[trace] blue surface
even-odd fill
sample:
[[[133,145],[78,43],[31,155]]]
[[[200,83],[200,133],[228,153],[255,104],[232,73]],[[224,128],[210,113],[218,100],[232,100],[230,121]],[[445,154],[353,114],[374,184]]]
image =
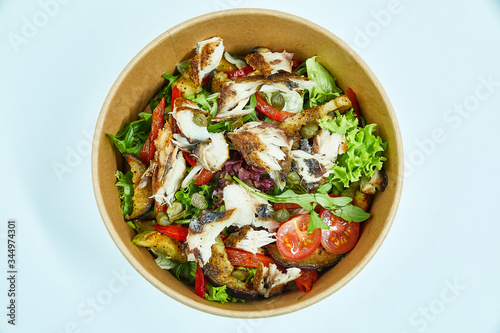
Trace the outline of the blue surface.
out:
[[[464,1],[329,1],[254,1],[238,0],[194,1],[169,4],[165,1],[88,1],[66,0],[55,6],[55,0],[27,1],[0,0],[0,101],[2,116],[0,127],[2,149],[0,207],[0,309],[0,332],[197,332],[301,332],[318,329],[334,332],[500,332],[500,289],[498,285],[500,251],[497,195],[499,155],[497,126],[500,121],[500,0]],[[407,166],[402,200],[393,228],[377,255],[361,273],[343,289],[325,300],[302,311],[281,317],[258,320],[225,319],[198,312],[172,300],[157,290],[135,272],[118,251],[103,226],[93,197],[90,169],[90,140],[101,105],[116,77],[135,54],[150,41],[170,27],[195,16],[216,10],[236,7],[258,7],[276,9],[302,16],[327,28],[351,45],[371,67],[386,89],[397,113],[404,141]],[[11,217],[18,222],[17,251],[19,268],[17,326],[7,325],[7,265],[7,221]]]

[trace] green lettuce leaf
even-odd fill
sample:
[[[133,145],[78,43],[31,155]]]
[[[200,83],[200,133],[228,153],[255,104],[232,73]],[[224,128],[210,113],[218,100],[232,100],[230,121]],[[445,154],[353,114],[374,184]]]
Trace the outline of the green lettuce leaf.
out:
[[[348,148],[347,152],[339,156],[337,162],[332,168],[333,172],[329,178],[329,182],[333,184],[337,189],[349,187],[349,183],[359,181],[363,175],[369,178],[372,176],[376,169],[380,170],[386,158],[382,154],[387,147],[387,142],[383,142],[381,137],[373,134],[376,130],[376,124],[370,124],[361,128],[357,127],[357,120],[352,110],[343,115],[338,114],[334,119],[329,118],[325,118],[319,121],[320,127],[329,129],[329,130],[346,136],[347,144]]]
[[[214,301],[222,303],[222,304],[230,302],[239,302],[237,301],[246,302],[242,299],[234,298],[227,293],[225,285],[217,287],[213,286],[209,281],[207,284],[207,294],[205,294],[205,298],[210,301]]]
[[[316,106],[334,98],[338,96],[342,93],[342,90],[336,86],[335,79],[329,72],[329,71],[318,62],[316,60],[317,56],[315,56],[310,58],[305,61],[306,67],[307,76],[318,84],[309,91],[309,97],[308,104],[304,108],[308,108]]]
[[[115,174],[117,181],[115,185],[118,189],[120,199],[122,200],[121,204],[121,208],[123,216],[131,214],[133,209],[133,197],[134,193],[132,177],[133,177],[133,173],[130,171],[125,174],[118,170],[117,170]]]
[[[221,94],[217,93],[210,94],[207,90],[203,89],[202,91],[194,96],[192,96],[188,97],[188,98],[197,103],[200,107],[206,111],[213,117],[215,117],[217,112],[218,105],[217,101],[217,97]]]
[[[160,250],[151,250],[158,256],[155,260],[159,267],[163,269],[169,270],[173,268],[177,265],[177,262],[170,258],[166,256],[164,252]]]

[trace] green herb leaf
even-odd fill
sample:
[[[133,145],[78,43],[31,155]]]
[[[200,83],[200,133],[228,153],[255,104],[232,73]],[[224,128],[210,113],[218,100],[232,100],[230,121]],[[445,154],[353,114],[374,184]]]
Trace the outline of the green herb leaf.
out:
[[[124,154],[129,153],[137,156],[140,152],[150,132],[152,120],[151,121],[152,114],[143,112],[139,114],[140,119],[133,122],[124,126],[121,130],[117,132],[115,136],[108,134],[106,135],[111,138],[111,139],[120,152]]]
[[[326,224],[323,221],[315,211],[314,209],[313,209],[310,214],[310,219],[308,227],[308,232],[311,233],[316,229],[329,229],[330,227]],[[316,206],[316,205],[317,204],[313,205]]]
[[[246,302],[242,299],[235,298],[229,295],[228,294],[226,290],[226,285],[215,287],[212,283],[208,282],[207,285],[207,293],[205,296],[206,299],[210,301],[214,301],[222,303],[222,304],[230,302],[239,302],[237,301]]]
[[[352,222],[362,222],[366,220],[370,217],[370,214],[364,211],[360,208],[350,204],[343,207],[334,210],[333,213],[347,221]]]
[[[177,263],[176,265],[171,271],[178,280],[185,284],[190,285],[194,284],[195,282],[197,266],[197,263],[193,261],[186,261],[188,262],[181,263]]]
[[[197,96],[191,96],[187,98],[190,99],[195,102],[203,109],[209,113],[212,117],[216,116],[218,106],[217,101],[217,97],[221,94],[217,93],[211,94],[206,90],[204,89],[199,93],[195,95]]]
[[[118,187],[119,196],[122,201],[121,204],[121,208],[123,216],[131,214],[133,209],[133,199],[134,191],[132,178],[134,174],[130,171],[125,174],[118,170],[117,170],[115,174],[117,181],[114,185]]]

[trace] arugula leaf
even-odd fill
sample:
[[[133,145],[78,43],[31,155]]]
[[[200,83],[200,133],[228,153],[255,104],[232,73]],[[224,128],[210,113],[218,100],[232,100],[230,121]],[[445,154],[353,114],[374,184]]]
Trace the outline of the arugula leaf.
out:
[[[204,88],[201,92],[194,96],[189,96],[188,99],[190,99],[195,102],[203,109],[207,111],[213,117],[217,116],[216,115],[218,106],[217,101],[217,97],[221,94],[217,93],[211,94],[206,90]]]
[[[332,99],[338,96],[342,93],[342,90],[336,86],[335,79],[320,63],[316,61],[317,56],[315,56],[310,58],[305,61],[308,77],[318,84],[309,91],[309,99],[307,107],[310,108]]]
[[[170,107],[171,101],[172,84],[182,75],[179,75],[175,76],[168,73],[165,73],[161,75],[166,81],[168,81],[167,85],[160,87],[157,95],[154,99],[150,100],[150,106],[151,110],[154,110],[161,100],[163,98],[165,98],[166,105],[166,109]],[[168,114],[167,111],[166,114]]]
[[[213,133],[222,132],[231,132],[235,129],[232,126],[234,119],[230,119],[232,120],[229,120],[217,123],[210,124],[207,128],[208,131]],[[250,113],[242,117],[243,124],[249,121],[257,121],[258,119],[255,110]]]
[[[197,263],[193,261],[186,261],[188,262],[181,263],[177,263],[173,269],[171,271],[178,280],[185,284],[190,285],[194,284],[195,282],[197,266]]]
[[[117,170],[115,174],[117,181],[114,185],[118,187],[119,196],[122,201],[121,204],[121,208],[123,216],[131,214],[133,209],[133,199],[134,191],[132,178],[134,174],[130,171],[125,174],[118,170]]]
[[[338,216],[344,219],[345,220],[353,222],[360,222],[364,221],[370,217],[370,214],[364,211],[360,208],[356,206],[352,205],[346,205],[346,206],[333,210],[333,213]]]
[[[117,132],[115,136],[108,134],[107,135],[113,142],[118,149],[122,154],[129,153],[137,156],[140,152],[150,132],[152,120],[151,121],[152,114],[143,112],[139,114],[140,119],[132,122],[129,124],[127,123],[121,130]]]
[[[229,295],[226,290],[227,286],[225,285],[217,287],[215,287],[212,283],[208,282],[207,285],[207,294],[205,294],[205,298],[210,301],[216,301],[222,303],[222,304],[230,302],[239,302],[237,301],[246,302],[242,299],[238,299]]]
[[[308,227],[308,232],[311,233],[316,229],[329,229],[330,227],[326,224],[323,221],[315,211],[314,209],[310,212],[310,219]],[[314,207],[317,205],[315,203]]]
[[[332,210],[333,214],[337,215],[350,222],[360,222],[365,220],[371,215],[368,213],[361,213],[359,208],[351,205],[352,198],[346,197],[331,197],[326,193],[313,193],[297,194],[291,190],[287,190],[281,194],[275,196],[263,193],[254,188],[248,186],[237,177],[233,177],[240,185],[253,194],[274,203],[294,203],[311,212],[310,217],[310,227],[309,232],[317,228],[325,228],[323,223],[319,217],[314,211],[315,204],[320,204],[323,208]]]

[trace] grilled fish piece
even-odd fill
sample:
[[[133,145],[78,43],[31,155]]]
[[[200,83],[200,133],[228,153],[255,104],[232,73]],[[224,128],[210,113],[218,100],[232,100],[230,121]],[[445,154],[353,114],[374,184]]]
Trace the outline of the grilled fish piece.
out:
[[[216,117],[212,121],[217,122],[226,120],[251,113],[254,109],[244,109],[245,105],[248,103],[249,99],[259,88],[266,81],[261,77],[245,77],[243,78],[239,78],[223,86],[221,89],[219,97],[217,98],[218,108]]]
[[[263,252],[262,246],[263,247],[276,241],[275,237],[276,233],[270,233],[265,230],[254,230],[251,226],[245,226],[236,233],[230,235],[224,242],[225,246],[228,247],[234,248],[253,253],[254,254]]]
[[[313,154],[317,154],[328,160],[332,162],[336,161],[338,156],[346,152],[348,148],[346,138],[342,135],[337,133],[333,133],[326,129],[322,129],[313,139],[314,143],[312,150]]]
[[[193,153],[197,158],[198,162],[206,169],[212,172],[216,172],[222,169],[225,163],[229,158],[229,152],[228,145],[224,137],[224,133],[210,133],[209,140],[203,143],[199,144],[193,152]]]
[[[187,242],[187,250],[188,260],[191,261],[197,260],[201,267],[208,262],[212,255],[212,245],[216,244],[216,239],[222,231],[223,229],[232,225],[238,225],[239,217],[239,211],[235,209],[229,209],[231,210],[216,212],[205,212],[197,219],[195,219],[190,222],[188,235],[186,240]]]
[[[267,52],[263,53],[259,52],[253,52],[246,56],[245,61],[250,65],[256,70],[260,71],[263,75],[267,77],[280,71],[291,72],[292,70],[292,63],[293,53],[289,53],[285,51],[281,53],[277,52]]]
[[[195,114],[200,113],[206,114],[196,103],[188,99],[180,97],[175,100],[174,104],[174,108],[172,115],[176,121],[180,131],[184,137],[186,137],[189,143],[194,144],[208,140],[210,138],[210,134],[207,129],[207,127],[201,126],[196,125],[193,121]],[[176,137],[176,139],[179,143],[184,144],[180,138]]]
[[[218,37],[215,37],[202,41],[197,44],[196,53],[197,53],[191,60],[191,67],[188,71],[195,88],[199,87],[201,84],[203,79],[212,71],[217,68],[224,54],[224,47],[222,38]]]
[[[290,158],[288,153],[290,148],[290,144],[283,130],[282,130],[274,124],[260,121],[255,121],[247,123],[235,131],[228,134],[228,137],[242,154],[246,162],[251,165],[264,168],[280,187],[283,188],[285,183],[286,175],[289,169]]]
[[[253,284],[255,290],[262,295],[267,298],[274,295],[281,293],[283,291],[285,284],[296,279],[300,276],[301,272],[300,268],[288,268],[284,274],[279,270],[275,264],[271,264],[267,267],[260,263],[258,268],[254,277]]]

